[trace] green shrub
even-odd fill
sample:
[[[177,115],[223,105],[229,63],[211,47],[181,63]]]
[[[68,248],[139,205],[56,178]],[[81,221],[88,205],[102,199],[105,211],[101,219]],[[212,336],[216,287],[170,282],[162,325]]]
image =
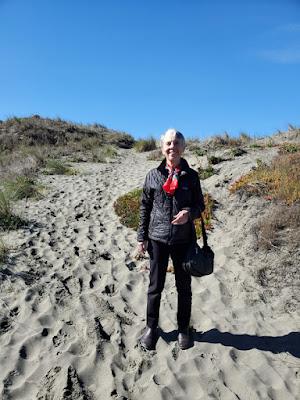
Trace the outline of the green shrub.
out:
[[[135,230],[137,230],[139,223],[139,217],[140,201],[142,189],[136,189],[120,197],[116,200],[114,204],[114,208],[116,213],[120,218],[120,222],[124,225]]]
[[[134,147],[137,152],[145,152],[149,151],[154,150],[157,148],[155,139],[152,137],[150,137],[152,138],[139,140],[135,142]]]

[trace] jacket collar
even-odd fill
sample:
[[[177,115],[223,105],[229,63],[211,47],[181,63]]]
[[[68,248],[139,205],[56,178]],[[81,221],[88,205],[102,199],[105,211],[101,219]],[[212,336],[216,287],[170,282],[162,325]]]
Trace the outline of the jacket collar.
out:
[[[181,171],[180,175],[184,175],[188,173],[189,173],[190,168],[187,162],[184,158],[181,158],[180,161],[180,167]],[[166,167],[166,160],[165,158],[157,168],[163,175],[168,175]]]

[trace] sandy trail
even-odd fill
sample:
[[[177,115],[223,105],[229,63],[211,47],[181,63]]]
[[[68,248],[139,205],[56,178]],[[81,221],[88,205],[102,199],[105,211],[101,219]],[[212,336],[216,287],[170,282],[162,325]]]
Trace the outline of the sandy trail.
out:
[[[261,399],[284,400],[299,399],[300,382],[299,315],[296,311],[287,313],[274,298],[273,304],[264,301],[261,289],[254,280],[252,271],[258,267],[248,251],[251,244],[249,225],[259,214],[264,204],[253,198],[245,202],[229,195],[227,183],[249,170],[257,158],[270,159],[275,151],[271,149],[259,155],[253,153],[222,164],[219,174],[206,180],[203,185],[218,201],[214,231],[208,237],[216,255],[216,273],[203,279],[193,279],[193,296],[192,319],[195,341],[194,348],[181,352],[176,342],[176,290],[173,274],[168,274],[161,304],[160,325],[162,332],[155,352],[146,352],[139,347],[137,342],[144,329],[148,273],[139,271],[141,264],[133,259],[136,243],[136,233],[121,225],[113,210],[113,202],[118,196],[142,185],[146,172],[158,163],[146,160],[146,155],[127,150],[121,151],[117,161],[106,164],[77,164],[81,174],[74,176],[50,176],[41,178],[50,191],[41,201],[22,201],[17,204],[23,217],[32,221],[28,229],[9,233],[5,238],[14,247],[8,264],[2,268],[0,330],[0,391],[2,400],[67,399],[140,399],[192,399],[250,400]]]

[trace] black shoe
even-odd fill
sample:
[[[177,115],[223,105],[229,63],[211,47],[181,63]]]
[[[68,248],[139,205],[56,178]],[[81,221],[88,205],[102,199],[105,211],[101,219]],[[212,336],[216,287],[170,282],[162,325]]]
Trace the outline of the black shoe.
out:
[[[156,328],[151,328],[147,326],[145,331],[141,338],[140,342],[143,347],[148,350],[154,350],[158,339],[158,329]]]
[[[178,336],[178,344],[180,348],[180,349],[184,350],[189,348],[190,346],[191,348],[192,342],[190,333],[190,329],[188,328],[179,331]]]

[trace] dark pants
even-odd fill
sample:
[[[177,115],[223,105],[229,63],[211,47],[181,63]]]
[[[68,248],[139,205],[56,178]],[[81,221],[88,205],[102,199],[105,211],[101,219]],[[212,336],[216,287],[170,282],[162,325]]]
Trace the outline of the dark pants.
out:
[[[148,291],[147,306],[147,326],[154,328],[158,325],[161,294],[164,287],[169,257],[171,255],[175,272],[175,279],[178,297],[177,308],[177,314],[178,330],[181,331],[185,329],[189,326],[191,311],[191,302],[192,298],[191,287],[191,277],[189,274],[185,273],[182,267],[182,262],[190,243],[182,244],[168,245],[160,242],[151,240],[149,243],[148,251],[150,255],[150,279]]]

